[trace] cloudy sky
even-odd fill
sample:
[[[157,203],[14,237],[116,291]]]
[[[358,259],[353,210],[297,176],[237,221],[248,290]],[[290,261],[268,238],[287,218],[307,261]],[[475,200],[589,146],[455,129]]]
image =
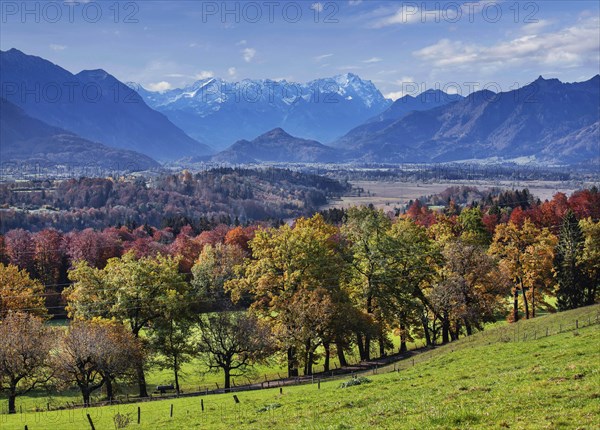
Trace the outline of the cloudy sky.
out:
[[[426,2],[354,0],[326,1],[245,1],[241,2],[193,1],[22,2],[1,0],[0,49],[17,48],[29,54],[41,56],[75,73],[81,70],[103,68],[123,81],[141,83],[144,87],[159,90],[183,86],[201,78],[216,76],[229,80],[254,79],[285,79],[300,82],[350,72],[373,81],[386,96],[395,98],[419,85],[423,90],[436,87],[465,94],[477,89],[508,90],[528,83],[541,75],[568,81],[585,80],[600,72],[600,10],[598,1],[532,1]]]

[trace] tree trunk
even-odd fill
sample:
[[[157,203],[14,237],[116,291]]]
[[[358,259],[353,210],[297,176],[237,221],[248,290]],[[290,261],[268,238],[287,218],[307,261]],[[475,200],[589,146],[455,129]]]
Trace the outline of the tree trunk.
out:
[[[15,407],[16,401],[16,387],[10,387],[9,395],[8,400],[8,413],[11,414],[16,414],[16,405]]]
[[[324,372],[328,372],[330,367],[330,343],[328,342],[324,342],[323,346],[324,346],[325,353],[324,362]]]
[[[139,397],[142,398],[148,397],[147,389],[146,384],[145,375],[142,363],[138,363],[136,371],[137,373],[137,377],[139,392]]]
[[[470,323],[466,320],[464,322],[465,324],[466,332],[468,336],[472,335],[472,327]]]
[[[112,382],[112,378],[108,377],[106,377],[106,383],[105,381],[106,387],[106,400],[108,401],[112,401],[114,397],[114,392]]]
[[[529,309],[526,291],[524,289],[522,294],[523,298],[523,303],[524,301],[526,319],[529,319],[530,317]]]
[[[312,375],[313,373],[313,365],[314,355],[312,351],[308,353],[308,357],[307,359],[305,375]]]
[[[224,387],[226,392],[228,392],[230,388],[231,378],[231,373],[230,375],[231,369],[226,367],[226,368],[222,369],[224,370]]]
[[[398,352],[403,353],[407,352],[406,337],[406,333],[405,332],[406,328],[404,323],[402,320],[400,323],[400,348]]]
[[[312,366],[311,365],[313,356],[312,353],[311,347],[311,343],[310,339],[307,339],[305,343],[305,349],[304,360],[305,364],[304,369],[304,375],[310,375],[311,373]]]
[[[383,333],[381,333],[378,340],[379,342],[379,349],[380,357],[386,357],[385,346],[385,339]]]
[[[296,352],[294,347],[289,347],[287,352],[288,366],[288,377],[297,377],[298,375],[298,370],[296,362]]]
[[[85,387],[81,387],[82,396],[83,398],[83,402],[84,406],[90,406],[90,393],[89,389]]]
[[[449,338],[450,324],[447,312],[443,312],[442,323],[442,344],[447,344],[450,340]]]
[[[532,287],[532,291],[531,289],[532,295],[532,318],[535,318],[535,287]]]
[[[338,357],[340,364],[341,367],[343,367],[347,366],[347,363],[344,352],[344,349],[341,342],[337,342],[336,344],[336,348]]]
[[[516,286],[514,289],[513,304],[513,322],[517,322],[519,320],[518,307],[518,294],[519,290]]]
[[[364,360],[365,360],[365,356],[364,347],[362,336],[361,334],[357,332],[356,334],[357,340],[357,346],[359,350],[359,354],[361,361]]]
[[[365,334],[364,343],[364,360],[369,362],[370,358],[370,354],[371,336],[369,332],[369,331]],[[367,311],[368,315],[373,313],[372,304],[372,297],[369,295],[367,299]],[[371,290],[371,281],[369,278],[369,290]]]
[[[371,337],[369,333],[365,334],[363,351],[364,355],[364,356],[363,360],[368,361],[370,360],[370,351]]]
[[[432,343],[427,319],[425,316],[422,316],[422,325],[423,327],[427,346],[431,346]]]
[[[178,364],[177,355],[174,356],[173,364],[174,364],[173,368],[174,372],[175,384],[176,394],[179,395],[180,393],[179,379],[178,377],[179,373],[178,370],[179,366]]]

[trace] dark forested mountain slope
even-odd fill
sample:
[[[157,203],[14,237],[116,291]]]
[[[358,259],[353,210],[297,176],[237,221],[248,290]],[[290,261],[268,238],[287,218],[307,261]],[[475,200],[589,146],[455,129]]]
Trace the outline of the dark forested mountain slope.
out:
[[[20,107],[29,115],[45,122],[50,125],[72,132],[84,138],[117,148],[139,151],[158,160],[170,160],[191,155],[203,155],[211,152],[210,148],[190,137],[172,123],[162,114],[150,108],[136,92],[103,70],[82,71],[76,75],[42,58],[25,54],[18,50],[13,49],[6,51],[0,51],[0,82],[2,89],[1,96]]]
[[[0,158],[3,164],[10,163],[17,163],[38,164],[42,166],[56,166],[60,165],[77,170],[88,167],[96,166],[105,169],[120,171],[136,171],[159,167],[158,163],[146,155],[132,151],[108,147],[104,145],[84,139],[72,133],[50,125],[29,116],[19,107],[0,97]]]

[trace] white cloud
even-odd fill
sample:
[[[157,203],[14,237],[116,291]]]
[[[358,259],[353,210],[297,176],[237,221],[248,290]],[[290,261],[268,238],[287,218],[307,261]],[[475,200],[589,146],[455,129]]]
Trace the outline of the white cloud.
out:
[[[66,49],[66,46],[64,45],[55,44],[51,44],[49,45],[50,49],[51,49],[55,51],[62,51]]]
[[[400,85],[404,85],[408,83],[412,83],[415,82],[415,78],[412,76],[402,76],[398,81],[397,79],[396,84]]]
[[[421,23],[437,23],[445,21],[450,22],[459,19],[463,14],[462,10],[455,7],[447,7],[443,9],[439,9],[439,3],[437,9],[421,8],[417,6],[417,3],[409,3],[403,4],[394,12],[376,20],[370,26],[374,28],[381,28],[394,25],[399,25]]]
[[[243,39],[236,43],[236,46],[243,46],[247,44],[247,40]]]
[[[442,39],[434,44],[413,52],[414,56],[438,67],[464,67],[476,65],[488,67],[496,67],[517,66],[523,64],[540,64],[550,66],[575,67],[589,62],[597,64],[600,50],[600,40],[598,36],[600,31],[598,17],[578,22],[575,26],[568,27],[554,32],[538,34],[529,34],[507,41],[488,46],[480,44]]]
[[[236,77],[237,71],[235,67],[231,67],[229,68],[228,69],[228,75],[231,77]]]
[[[329,58],[333,56],[335,54],[328,53],[330,54],[325,54],[314,57],[312,58],[318,62],[319,62],[327,58]]]
[[[415,78],[412,76],[403,76],[393,83],[398,86],[402,89],[398,91],[387,92],[389,93],[384,94],[385,97],[394,100],[396,100],[404,96],[405,91],[407,90],[410,83],[410,88],[411,92],[414,91]]]
[[[395,92],[391,92],[384,94],[384,96],[385,98],[394,100],[394,101],[404,96],[403,91],[397,91]]]
[[[381,28],[392,25],[401,24],[409,24],[413,23],[420,22],[420,9],[415,5],[402,5],[396,12],[391,15],[385,17],[378,20],[374,22],[372,26],[375,28]]]
[[[372,58],[365,60],[364,60],[361,62],[369,64],[374,63],[378,63],[382,61],[383,61],[383,59],[378,57],[372,57]]]
[[[356,6],[362,3],[363,0],[349,0],[348,3],[351,6]]]
[[[165,81],[160,81],[162,82],[152,83],[148,84],[148,88],[150,91],[154,91],[163,92],[172,88],[172,87],[170,83]]]
[[[245,48],[242,52],[242,54],[244,61],[249,62],[251,62],[255,56],[256,54],[256,50],[253,48]]]
[[[342,71],[355,70],[361,69],[361,67],[352,65],[347,65],[339,67],[337,69]]]
[[[550,21],[541,19],[536,22],[526,24],[522,27],[521,31],[525,34],[536,34],[548,26],[553,23]]]
[[[214,73],[211,71],[204,71],[204,70],[194,75],[194,78],[198,80],[201,80],[214,77]]]

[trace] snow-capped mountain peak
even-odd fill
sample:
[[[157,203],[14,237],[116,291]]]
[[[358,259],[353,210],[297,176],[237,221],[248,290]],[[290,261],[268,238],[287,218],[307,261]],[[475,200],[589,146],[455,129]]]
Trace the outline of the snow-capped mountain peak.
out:
[[[364,80],[354,73],[345,73],[334,77],[317,79],[306,83],[291,82],[286,80],[258,79],[245,79],[235,82],[226,81],[216,77],[199,80],[187,86],[158,93],[139,88],[138,92],[150,106],[162,112],[192,136],[201,136],[217,147],[224,147],[237,140],[260,134],[266,130],[282,127],[294,134],[325,142],[331,141],[367,119],[382,112],[391,104],[370,80]],[[224,127],[214,127],[220,123]]]

